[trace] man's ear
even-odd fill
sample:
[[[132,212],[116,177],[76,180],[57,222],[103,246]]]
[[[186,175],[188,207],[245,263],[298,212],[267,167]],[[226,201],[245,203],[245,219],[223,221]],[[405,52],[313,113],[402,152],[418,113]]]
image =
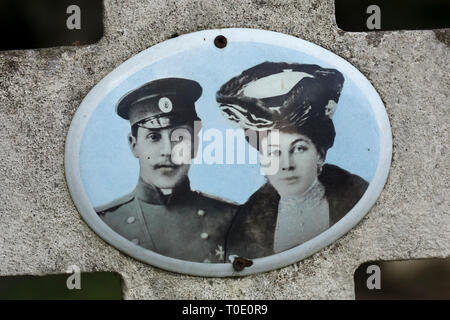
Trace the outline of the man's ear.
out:
[[[137,142],[136,137],[133,136],[130,131],[130,133],[128,135],[128,141],[130,149],[133,154],[137,159],[138,157],[138,156],[135,149],[136,148],[136,144]]]

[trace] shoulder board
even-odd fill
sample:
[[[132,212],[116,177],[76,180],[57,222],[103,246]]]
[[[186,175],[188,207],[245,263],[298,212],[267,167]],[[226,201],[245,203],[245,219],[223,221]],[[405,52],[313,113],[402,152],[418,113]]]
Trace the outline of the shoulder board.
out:
[[[236,202],[229,199],[224,198],[214,195],[213,195],[198,191],[194,191],[194,192],[203,197],[220,202],[232,205],[239,206],[240,204]]]
[[[98,213],[104,212],[110,210],[127,203],[133,200],[134,198],[134,194],[132,193],[126,195],[112,201],[103,205],[93,208]]]

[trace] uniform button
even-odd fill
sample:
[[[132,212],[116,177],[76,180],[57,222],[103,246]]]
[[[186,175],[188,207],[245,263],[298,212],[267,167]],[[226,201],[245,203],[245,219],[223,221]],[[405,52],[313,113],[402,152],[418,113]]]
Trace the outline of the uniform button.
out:
[[[202,262],[206,263],[210,263],[212,262],[208,259],[204,259],[204,261]]]
[[[132,243],[137,244],[135,245],[139,244],[139,239],[132,239]]]
[[[132,216],[127,219],[127,223],[130,224],[134,223],[136,219],[134,219],[136,218]]]
[[[206,233],[202,233],[201,232],[200,237],[205,240],[208,239],[209,235]]]
[[[200,216],[204,216],[205,215],[205,211],[201,209],[197,211],[197,214]]]

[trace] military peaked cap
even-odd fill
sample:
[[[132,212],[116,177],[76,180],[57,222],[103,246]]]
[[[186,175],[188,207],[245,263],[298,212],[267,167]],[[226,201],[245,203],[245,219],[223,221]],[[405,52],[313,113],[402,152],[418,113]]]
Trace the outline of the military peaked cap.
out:
[[[202,88],[198,82],[192,80],[180,78],[164,78],[149,82],[125,95],[117,104],[116,111],[119,116],[130,121],[131,126],[138,124],[143,127],[150,128],[162,128],[187,123],[198,118],[195,108],[195,103],[202,94]]]

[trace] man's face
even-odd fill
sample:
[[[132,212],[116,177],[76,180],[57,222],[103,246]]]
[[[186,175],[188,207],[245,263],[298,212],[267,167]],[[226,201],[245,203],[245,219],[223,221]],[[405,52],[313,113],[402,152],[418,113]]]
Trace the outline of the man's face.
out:
[[[262,139],[260,158],[261,162],[274,162],[278,161],[279,166],[276,173],[267,174],[266,177],[282,197],[289,196],[298,196],[304,193],[310,187],[317,177],[318,164],[323,162],[315,146],[309,138],[301,134],[279,131],[279,139],[270,139],[270,134]]]
[[[160,129],[150,129],[139,127],[137,131],[137,137],[133,137],[130,133],[129,139],[130,147],[135,157],[139,159],[140,173],[140,177],[147,183],[155,186],[161,189],[170,189],[174,187],[186,178],[193,155],[193,128],[189,125],[182,125],[173,127]]]

